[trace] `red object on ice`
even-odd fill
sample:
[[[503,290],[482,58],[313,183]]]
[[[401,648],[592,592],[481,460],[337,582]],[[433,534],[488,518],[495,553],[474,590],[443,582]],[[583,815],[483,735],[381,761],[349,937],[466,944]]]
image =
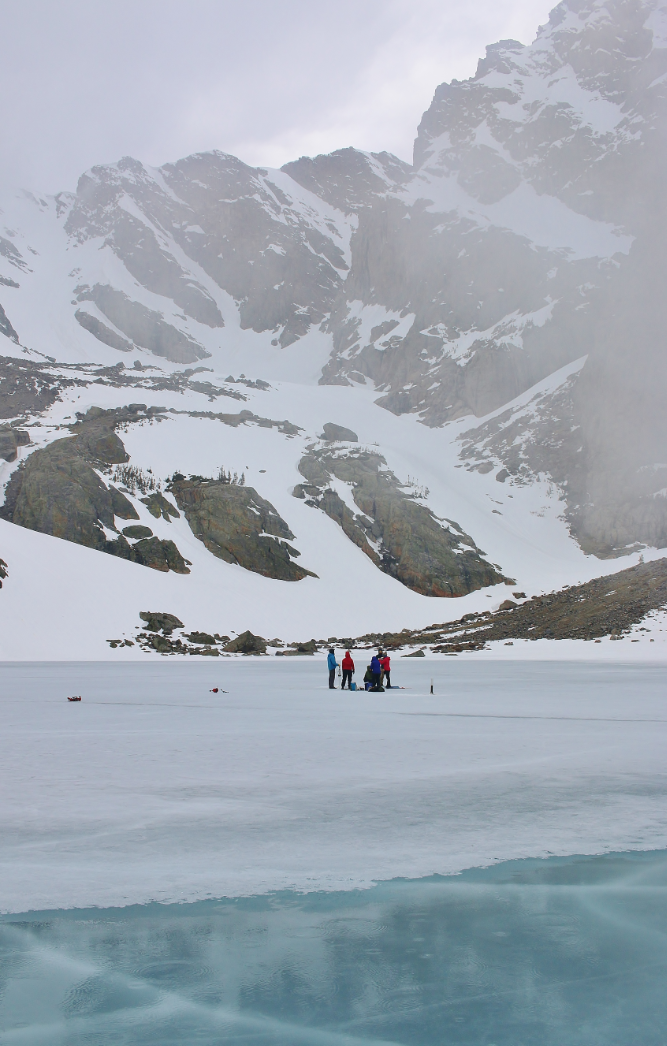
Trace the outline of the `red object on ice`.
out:
[[[82,700],[81,696],[76,696],[74,697],[68,697],[67,700],[71,702],[78,702]]]
[[[216,687],[211,689],[210,692],[217,693],[218,693],[219,688]]]

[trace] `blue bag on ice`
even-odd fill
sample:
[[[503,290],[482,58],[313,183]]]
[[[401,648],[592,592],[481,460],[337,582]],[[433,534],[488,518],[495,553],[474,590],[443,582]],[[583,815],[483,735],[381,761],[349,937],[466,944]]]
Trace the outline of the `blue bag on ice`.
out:
[[[355,682],[351,682],[350,685],[350,689],[354,691],[356,691],[356,684]]]

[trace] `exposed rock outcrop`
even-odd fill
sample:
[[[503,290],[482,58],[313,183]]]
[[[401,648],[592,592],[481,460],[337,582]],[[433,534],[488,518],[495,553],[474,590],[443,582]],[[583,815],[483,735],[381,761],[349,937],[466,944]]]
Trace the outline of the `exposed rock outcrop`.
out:
[[[161,517],[168,522],[173,518],[180,518],[180,514],[173,504],[159,492],[155,492],[146,497],[140,499],[147,507],[149,512],[157,519]]]
[[[0,428],[0,457],[8,462],[12,462],[17,459],[18,447],[30,444],[30,437],[29,433],[19,429],[11,428]]]
[[[621,639],[652,612],[667,607],[667,558],[632,567],[614,574],[544,595],[535,596],[518,605],[506,600],[496,612],[468,613],[457,621],[432,625],[425,629],[403,631],[397,634],[369,635],[360,637],[354,642],[358,647],[380,642],[391,650],[406,646],[429,646],[435,653],[457,653],[483,648],[488,642],[521,639],[566,639],[595,640],[606,636]]]
[[[95,316],[85,310],[77,309],[75,313],[75,318],[80,325],[91,333],[101,342],[119,351],[128,352],[132,351],[134,347],[133,343],[122,336],[110,328]]]
[[[207,411],[179,411],[174,408],[170,408],[170,413],[177,414],[186,414],[191,417],[213,419],[235,428],[241,425],[254,424],[261,428],[273,428],[287,436],[297,435],[302,429],[287,420],[275,420],[261,417],[248,410],[243,410],[236,414]]]
[[[135,639],[143,650],[150,653],[155,652],[164,655],[220,656],[221,649],[227,654],[238,653],[246,655],[260,655],[266,653],[267,642],[261,637],[247,631],[230,641],[228,636],[221,636],[200,631],[184,632],[181,637],[174,638],[173,634],[176,629],[183,629],[183,623],[173,615],[161,612],[141,612],[139,616],[144,624],[145,631],[139,631]],[[108,640],[112,650],[122,645],[133,645],[132,641]]]
[[[130,547],[130,554],[126,558],[145,566],[164,572],[171,571],[182,574],[189,574],[188,561],[184,560],[175,543],[171,540],[152,537],[138,541]]]
[[[130,525],[132,526],[125,527],[122,532],[125,537],[131,540],[138,540],[146,538],[151,538],[153,535],[151,529],[142,525]]]
[[[162,315],[131,299],[124,293],[108,285],[96,284],[92,287],[84,286],[76,288],[77,302],[92,301],[112,324],[127,336],[128,341],[112,346],[128,352],[135,344],[159,356],[176,363],[190,363],[211,355],[199,343],[173,325],[166,322]],[[102,341],[109,345],[112,331],[104,325],[92,323],[88,313],[77,310],[76,319]]]
[[[254,654],[262,654],[266,652],[267,643],[262,637],[258,636],[247,630],[236,638],[227,643],[224,647],[225,651],[231,653]]]
[[[343,426],[329,422],[323,425],[323,433],[321,438],[329,442],[338,441],[358,442],[358,435],[352,430]]]
[[[174,615],[163,612],[140,612],[139,617],[145,623],[145,627],[148,631],[155,632],[162,632],[166,635],[171,635],[174,629],[182,629],[184,626],[180,619]]]
[[[225,481],[192,477],[191,479],[175,478],[169,488],[194,533],[214,555],[229,563],[234,563],[265,576],[290,581],[297,581],[313,573],[291,561],[301,554],[287,542],[295,538],[285,522],[270,503],[259,496],[253,488]]]
[[[196,631],[184,635],[189,642],[200,645],[215,645],[215,637],[207,633]]]
[[[3,334],[16,344],[19,344],[19,338],[17,333],[13,327],[6,314],[4,308],[0,304],[0,333]]]
[[[84,382],[61,377],[56,378],[41,368],[32,363],[7,357],[0,357],[0,418],[10,419],[28,415],[34,416],[49,408],[58,397],[59,388],[66,386],[73,386]]]
[[[139,515],[129,499],[112,485],[107,486],[94,470],[129,461],[122,442],[114,430],[120,422],[138,420],[144,405],[132,406],[110,411],[92,408],[72,426],[73,436],[57,440],[26,458],[12,475],[6,490],[5,504],[0,509],[0,517],[21,526],[90,547],[154,569],[190,573],[174,542],[146,536],[131,546],[124,535],[110,539],[105,531],[116,533],[115,516],[124,519],[139,519]]]
[[[319,508],[336,521],[350,539],[381,569],[414,591],[431,596],[460,596],[479,588],[500,583],[505,580],[498,569],[484,560],[474,541],[453,522],[438,520],[430,510],[415,499],[386,467],[386,460],[378,454],[367,451],[335,451],[311,449],[300,461],[299,470],[307,482],[296,487],[293,495],[306,499],[307,504]],[[330,484],[332,477],[349,485],[351,498],[360,511],[355,513]]]

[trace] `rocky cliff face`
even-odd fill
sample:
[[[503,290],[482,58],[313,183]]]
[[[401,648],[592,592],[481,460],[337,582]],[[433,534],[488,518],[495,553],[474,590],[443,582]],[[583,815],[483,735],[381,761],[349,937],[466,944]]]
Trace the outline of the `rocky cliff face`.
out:
[[[75,288],[78,321],[105,343],[129,352],[136,345],[180,364],[211,355],[203,345],[201,327],[217,330],[225,327],[219,292],[223,291],[237,304],[241,329],[275,332],[275,344],[285,347],[325,319],[346,270],[351,223],[338,211],[304,189],[284,173],[251,168],[226,153],[199,154],[152,172],[130,157],[113,166],[94,168],[82,178],[67,213],[65,231],[81,245],[93,240],[104,244],[138,284],[152,295],[169,300],[175,308],[170,319],[150,309],[109,283],[81,281]],[[187,332],[179,316],[192,321]],[[112,344],[120,332],[126,342]]]
[[[473,79],[440,86],[421,123],[415,145],[415,169],[402,188],[360,212],[345,297],[333,319],[335,351],[324,372],[324,381],[371,379],[384,394],[380,401],[395,413],[418,412],[430,426],[467,414],[481,416],[497,410],[561,367],[587,357],[560,413],[552,408],[542,419],[539,442],[550,447],[549,455],[535,446],[536,431],[523,431],[525,470],[544,463],[565,493],[575,536],[590,550],[611,555],[639,541],[663,545],[667,539],[667,504],[661,494],[667,430],[661,403],[666,374],[667,300],[662,292],[667,224],[663,178],[667,157],[667,16],[661,3],[565,2],[557,7],[531,47],[507,40],[489,47]],[[576,435],[563,441],[557,438],[567,416]],[[516,443],[497,464],[513,465]]]
[[[407,489],[386,466],[385,459],[373,451],[344,448],[331,449],[326,446],[311,449],[300,461],[299,470],[307,482],[294,488],[294,496],[305,499],[309,506],[320,509],[340,526],[349,539],[367,555],[382,571],[391,575],[412,590],[428,596],[460,596],[483,587],[495,585],[505,581],[499,570],[484,560],[484,554],[454,520],[440,520]]]

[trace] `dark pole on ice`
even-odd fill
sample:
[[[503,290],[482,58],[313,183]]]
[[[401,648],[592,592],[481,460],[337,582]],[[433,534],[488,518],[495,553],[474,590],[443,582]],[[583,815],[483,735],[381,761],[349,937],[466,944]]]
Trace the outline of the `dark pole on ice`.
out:
[[[431,679],[430,686],[430,694],[432,695],[434,694],[434,690],[433,679]]]

